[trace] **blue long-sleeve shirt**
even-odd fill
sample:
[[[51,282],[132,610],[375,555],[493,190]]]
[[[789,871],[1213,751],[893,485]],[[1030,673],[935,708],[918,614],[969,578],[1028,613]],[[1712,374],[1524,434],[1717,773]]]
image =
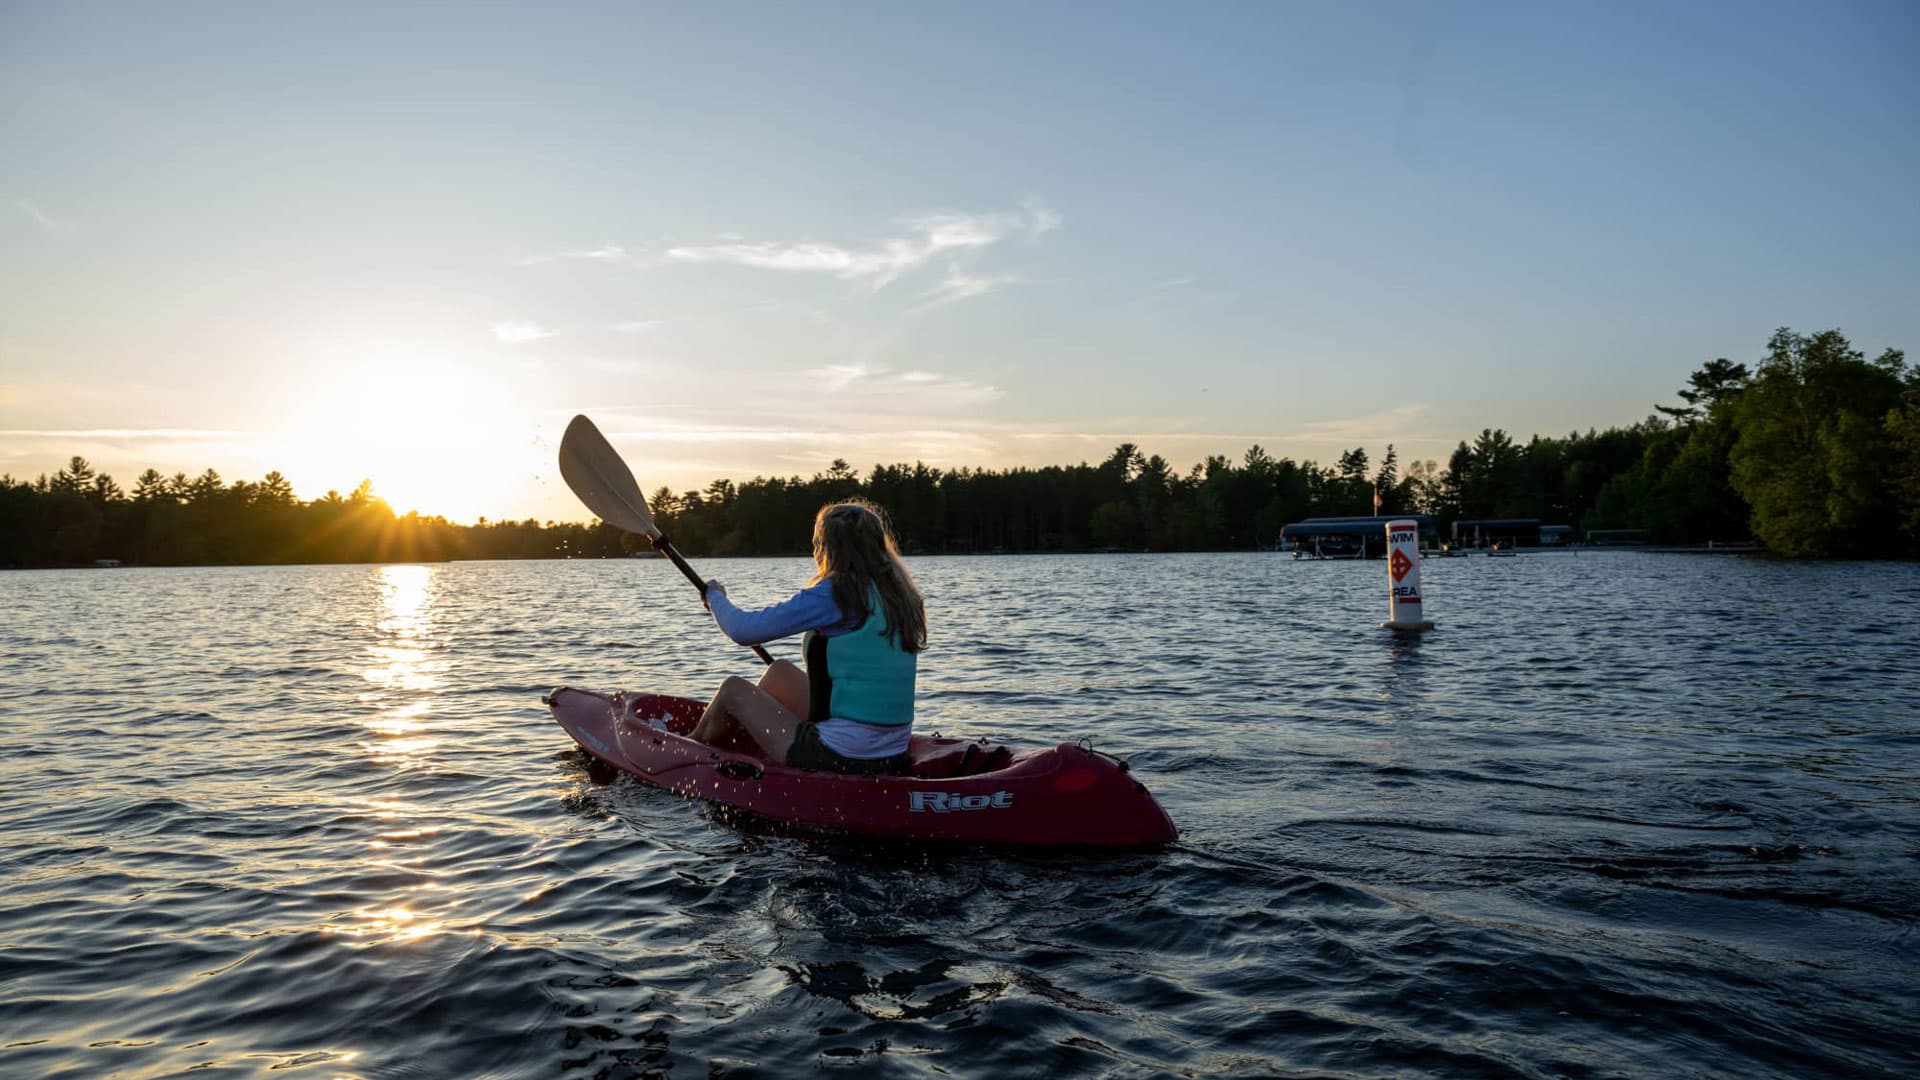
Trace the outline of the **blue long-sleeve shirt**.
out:
[[[707,595],[708,605],[718,626],[731,640],[743,645],[756,645],[811,630],[831,638],[858,629],[833,598],[832,580],[823,580],[796,593],[790,599],[755,611],[742,610],[721,591],[710,590]],[[908,751],[912,724],[880,726],[835,717],[813,717],[823,745],[847,758],[865,759],[888,757]]]
[[[710,591],[707,595],[708,604],[718,627],[732,640],[741,645],[758,645],[813,629],[831,637],[855,629],[846,625],[847,619],[833,598],[832,581],[827,579],[803,589],[787,600],[758,610],[744,610],[735,605],[723,591]]]

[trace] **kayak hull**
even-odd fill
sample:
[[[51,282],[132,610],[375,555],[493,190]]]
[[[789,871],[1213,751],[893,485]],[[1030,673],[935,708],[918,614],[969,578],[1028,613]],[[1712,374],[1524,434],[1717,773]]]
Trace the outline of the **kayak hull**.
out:
[[[769,764],[750,741],[717,748],[686,737],[706,705],[695,699],[653,694],[604,694],[561,687],[545,698],[556,721],[591,757],[652,784],[784,824],[837,833],[918,841],[1044,846],[1143,847],[1176,840],[1178,830],[1149,792],[1117,760],[1072,743],[1021,752],[977,741],[913,734],[909,771],[899,776],[849,776]]]

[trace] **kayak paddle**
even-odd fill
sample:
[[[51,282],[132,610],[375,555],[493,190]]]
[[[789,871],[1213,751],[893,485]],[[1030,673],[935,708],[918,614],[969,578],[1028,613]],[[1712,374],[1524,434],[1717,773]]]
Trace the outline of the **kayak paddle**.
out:
[[[568,426],[561,442],[558,458],[562,477],[581,502],[602,520],[625,531],[645,536],[655,550],[672,561],[705,597],[707,584],[688,564],[655,522],[631,470],[589,418],[578,414]],[[762,646],[750,646],[767,665],[774,660]]]

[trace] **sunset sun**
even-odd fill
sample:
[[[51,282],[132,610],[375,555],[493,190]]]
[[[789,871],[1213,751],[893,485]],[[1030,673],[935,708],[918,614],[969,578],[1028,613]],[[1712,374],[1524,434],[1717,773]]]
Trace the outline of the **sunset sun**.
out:
[[[282,444],[287,455],[283,471],[316,496],[331,488],[344,494],[362,479],[371,480],[373,493],[402,514],[412,511],[465,522],[502,513],[501,486],[525,461],[526,424],[509,406],[505,390],[485,374],[433,355],[375,351],[356,364],[308,379],[300,395],[289,403]]]

